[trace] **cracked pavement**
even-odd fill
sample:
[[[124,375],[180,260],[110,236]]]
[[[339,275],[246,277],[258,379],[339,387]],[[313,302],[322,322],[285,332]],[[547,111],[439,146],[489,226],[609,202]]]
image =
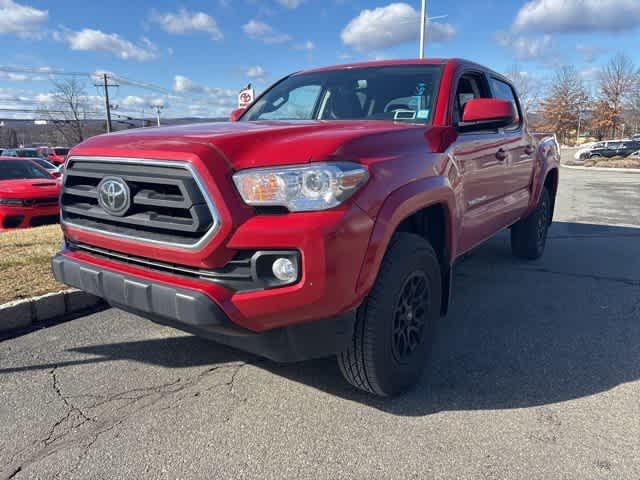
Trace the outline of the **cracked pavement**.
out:
[[[415,391],[397,400],[380,400],[352,390],[342,379],[333,358],[283,366],[111,309],[0,342],[0,479],[169,478],[291,478],[614,479],[640,478],[640,175],[562,170],[556,217],[545,256],[535,263],[518,262],[510,256],[508,234],[501,234],[471,254],[456,270],[454,307],[440,327],[426,376]]]

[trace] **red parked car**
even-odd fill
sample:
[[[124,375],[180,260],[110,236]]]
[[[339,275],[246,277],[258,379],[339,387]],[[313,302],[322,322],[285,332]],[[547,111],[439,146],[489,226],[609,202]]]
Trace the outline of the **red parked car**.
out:
[[[65,162],[70,148],[57,147],[53,147],[55,148],[50,148],[45,159],[57,166],[63,165]]]
[[[0,231],[9,229],[35,227],[58,222],[59,216],[59,204],[60,182],[54,178],[45,170],[29,159],[23,159],[0,157]]]
[[[130,131],[90,139],[72,150],[67,162],[61,204],[65,247],[52,261],[56,279],[107,299],[113,306],[279,361],[294,361],[336,354],[343,374],[354,386],[377,395],[395,395],[415,385],[424,370],[436,322],[448,311],[455,260],[499,231],[510,227],[513,255],[534,260],[543,254],[548,228],[552,220],[558,182],[559,151],[553,138],[537,141],[529,134],[515,90],[507,78],[476,63],[456,59],[387,61],[324,68],[292,74],[272,86],[245,110],[232,113],[233,122]]]

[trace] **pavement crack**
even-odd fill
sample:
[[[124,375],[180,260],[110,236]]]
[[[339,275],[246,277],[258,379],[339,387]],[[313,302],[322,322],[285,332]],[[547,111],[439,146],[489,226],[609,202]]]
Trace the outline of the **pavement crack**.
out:
[[[557,271],[542,267],[526,267],[524,268],[513,268],[517,271],[524,271],[557,275],[566,276],[574,278],[587,278],[599,281],[606,281],[624,284],[631,286],[640,287],[640,280],[636,280],[627,278],[606,276],[594,274],[582,273],[576,273]]]

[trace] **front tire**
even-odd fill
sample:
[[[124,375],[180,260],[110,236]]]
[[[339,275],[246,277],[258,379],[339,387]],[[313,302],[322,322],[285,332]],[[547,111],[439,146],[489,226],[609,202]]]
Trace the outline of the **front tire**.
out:
[[[424,370],[432,341],[435,324],[440,314],[442,291],[440,265],[434,250],[426,240],[414,234],[400,233],[394,236],[382,263],[377,279],[370,293],[358,310],[352,343],[346,350],[338,355],[339,366],[344,376],[353,386],[375,395],[387,397],[397,395],[413,387],[419,380]]]
[[[530,260],[535,260],[541,257],[545,249],[548,230],[551,220],[552,209],[551,196],[548,189],[544,187],[541,193],[538,205],[534,211],[527,217],[522,219],[512,226],[511,231],[511,244],[512,252],[515,257]]]

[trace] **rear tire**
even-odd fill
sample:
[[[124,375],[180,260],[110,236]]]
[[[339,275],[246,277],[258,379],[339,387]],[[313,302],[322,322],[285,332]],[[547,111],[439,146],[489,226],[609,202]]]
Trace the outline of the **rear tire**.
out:
[[[440,315],[442,291],[440,265],[434,250],[426,240],[414,234],[400,233],[394,236],[382,263],[377,279],[370,293],[358,310],[352,343],[347,349],[338,355],[338,364],[344,376],[353,386],[375,395],[387,397],[397,395],[413,387],[418,381],[424,371],[433,336],[434,327]]]
[[[545,249],[548,230],[551,220],[551,196],[548,189],[544,187],[541,193],[537,208],[527,217],[522,219],[512,226],[511,231],[511,244],[512,252],[515,257],[530,260],[535,260],[541,257]]]

